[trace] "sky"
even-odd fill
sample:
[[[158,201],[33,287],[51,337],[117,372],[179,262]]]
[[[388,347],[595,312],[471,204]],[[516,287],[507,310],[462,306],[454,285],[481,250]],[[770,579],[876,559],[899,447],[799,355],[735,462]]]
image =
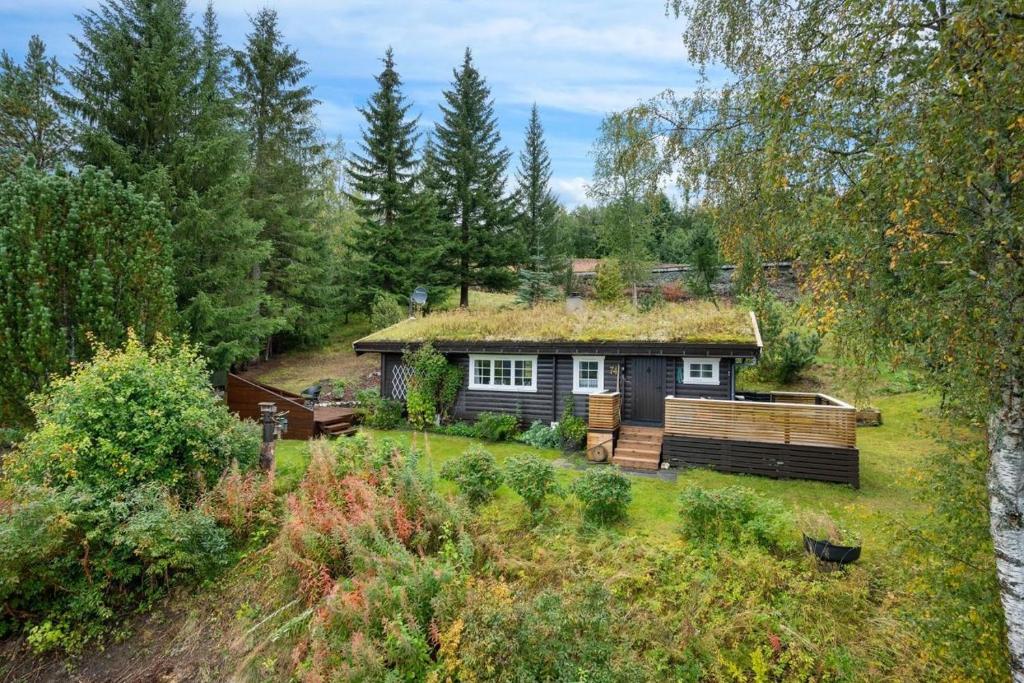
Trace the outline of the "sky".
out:
[[[357,147],[363,117],[357,110],[373,92],[382,54],[391,45],[406,93],[425,128],[438,119],[442,91],[447,88],[467,46],[473,50],[475,64],[490,85],[504,145],[513,151],[516,164],[531,105],[538,104],[552,160],[554,190],[568,207],[587,202],[586,191],[592,172],[591,148],[603,116],[670,88],[683,93],[697,85],[698,73],[686,60],[681,37],[682,23],[666,15],[663,0],[565,0],[338,0],[282,0],[278,2],[214,0],[224,39],[230,47],[241,48],[249,28],[249,17],[264,5],[277,9],[285,39],[310,66],[309,81],[321,103],[318,112],[324,132],[331,140],[340,136],[349,150]],[[30,35],[39,34],[62,64],[72,64],[76,55],[70,36],[79,31],[75,15],[98,5],[92,0],[0,0],[0,47],[20,61]],[[189,2],[197,22],[206,4]]]

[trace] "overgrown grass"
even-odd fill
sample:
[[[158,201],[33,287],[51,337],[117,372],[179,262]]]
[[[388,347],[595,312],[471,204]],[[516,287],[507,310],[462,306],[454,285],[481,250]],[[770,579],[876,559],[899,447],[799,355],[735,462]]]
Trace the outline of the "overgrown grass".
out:
[[[365,337],[366,341],[531,341],[631,341],[753,344],[755,340],[749,310],[722,304],[717,307],[707,302],[689,302],[685,304],[665,304],[645,312],[628,305],[603,305],[590,301],[581,311],[570,313],[561,302],[527,308],[509,308],[490,310],[452,310],[405,321]]]

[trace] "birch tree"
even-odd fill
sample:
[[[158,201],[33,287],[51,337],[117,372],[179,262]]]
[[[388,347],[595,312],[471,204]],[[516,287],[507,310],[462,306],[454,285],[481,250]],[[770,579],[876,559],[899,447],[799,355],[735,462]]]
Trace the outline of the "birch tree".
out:
[[[867,358],[886,357],[898,365],[915,366],[964,414],[988,425],[990,526],[1005,618],[1013,680],[1024,681],[1024,279],[1024,218],[1020,193],[1024,169],[1024,7],[1020,1],[878,0],[669,0],[668,9],[687,24],[683,36],[690,58],[702,67],[725,66],[732,76],[721,88],[704,86],[685,98],[668,92],[625,113],[626,119],[650,128],[686,189],[712,203],[725,251],[733,259],[753,252],[762,258],[797,257],[809,264],[809,282],[824,328],[832,329],[847,353]]]

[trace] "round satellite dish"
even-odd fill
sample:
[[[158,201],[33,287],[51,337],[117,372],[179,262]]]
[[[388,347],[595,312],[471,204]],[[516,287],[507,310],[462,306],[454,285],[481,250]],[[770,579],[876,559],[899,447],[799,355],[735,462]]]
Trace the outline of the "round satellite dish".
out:
[[[425,304],[427,300],[427,291],[424,287],[420,286],[415,289],[410,297],[413,303],[421,306]]]

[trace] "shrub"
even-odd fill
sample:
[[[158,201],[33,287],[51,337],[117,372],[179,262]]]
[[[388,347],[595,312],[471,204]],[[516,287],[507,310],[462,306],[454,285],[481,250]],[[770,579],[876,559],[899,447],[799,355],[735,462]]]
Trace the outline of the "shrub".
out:
[[[364,389],[356,393],[356,411],[366,426],[376,429],[393,429],[401,423],[403,407],[402,402],[381,397],[377,389]]]
[[[604,303],[612,303],[620,300],[626,287],[626,283],[619,262],[614,259],[603,259],[597,267],[594,285],[595,299]]]
[[[434,490],[431,480],[417,470],[415,454],[387,441],[372,443],[359,437],[338,442],[334,450],[325,443],[315,443],[309,468],[299,490],[287,500],[289,513],[277,545],[285,561],[299,576],[299,588],[309,608],[304,614],[311,623],[299,631],[299,640],[292,655],[294,677],[315,680],[423,680],[432,664],[434,604],[443,589],[457,580],[473,560],[473,544],[462,529],[460,512]]]
[[[214,519],[221,526],[231,531],[235,538],[243,542],[252,538],[261,539],[274,523],[276,503],[272,480],[258,471],[242,472],[237,463],[233,463],[230,469],[224,473],[218,483],[204,498],[201,505],[203,511]]]
[[[400,304],[391,296],[383,292],[378,292],[374,297],[371,304],[370,317],[371,326],[373,330],[379,330],[390,326],[402,321],[405,317],[405,312]]]
[[[447,359],[428,343],[421,346],[414,351],[406,351],[402,359],[412,370],[407,397],[407,410],[411,424],[418,429],[424,429],[435,421],[435,415],[439,415],[444,422],[449,417],[462,384],[462,371],[458,366],[448,363]]]
[[[505,441],[512,440],[519,432],[519,419],[516,415],[501,413],[484,412],[479,415],[475,424],[475,429],[480,438],[492,441]]]
[[[641,311],[647,312],[652,310],[658,306],[665,303],[665,299],[660,288],[656,288],[645,292],[639,297],[638,305]]]
[[[125,610],[156,597],[172,581],[206,576],[230,560],[228,534],[201,503],[206,484],[217,481],[228,463],[237,462],[236,475],[258,458],[259,439],[255,425],[244,425],[231,416],[209,388],[206,369],[193,348],[159,340],[147,350],[132,336],[121,351],[100,348],[91,362],[77,366],[69,377],[54,380],[47,395],[34,397],[37,429],[27,435],[5,462],[5,487],[15,494],[0,509],[0,603],[6,607],[0,620],[0,632],[27,630],[33,647],[76,649],[104,633],[107,622]]]
[[[745,487],[731,486],[720,489],[710,490],[697,487],[690,487],[683,490],[680,496],[682,529],[683,536],[698,542],[710,544],[726,543],[730,544],[751,543],[770,549],[780,549],[793,534],[792,518],[781,503],[764,497]]]
[[[572,483],[571,488],[572,494],[583,504],[583,517],[585,522],[599,524],[607,524],[623,519],[632,499],[631,484],[629,480],[611,467],[591,467]]]
[[[566,450],[575,451],[582,449],[586,439],[588,429],[587,422],[582,418],[574,415],[575,402],[573,396],[566,396],[562,416],[557,426],[557,430],[563,446]]]
[[[4,463],[4,474],[16,484],[43,484],[59,489],[72,485],[102,492],[104,496],[132,490],[148,482],[162,482],[188,507],[198,498],[204,486],[214,483],[233,460],[246,469],[258,460],[260,439],[257,426],[237,421],[210,389],[206,365],[192,346],[176,346],[161,338],[148,349],[132,336],[121,350],[99,349],[91,362],[77,366],[71,376],[55,379],[46,394],[35,397],[33,404],[37,428],[26,436]]]
[[[515,437],[516,440],[534,447],[541,448],[555,449],[563,447],[563,441],[557,429],[551,427],[540,421],[534,421],[528,429]]]
[[[621,662],[616,646],[610,595],[598,582],[585,578],[572,580],[570,590],[547,589],[532,595],[499,579],[471,579],[466,588],[461,611],[450,616],[439,636],[439,665],[444,674],[436,680],[486,681],[582,681],[597,683],[645,680]]]
[[[505,469],[505,477],[511,489],[522,497],[532,515],[536,516],[548,495],[557,493],[558,489],[555,474],[555,468],[547,461],[534,455],[518,455],[509,459]]]
[[[478,445],[473,445],[460,456],[446,461],[441,468],[441,476],[456,483],[469,505],[474,508],[491,500],[502,482],[502,474],[492,454]]]

